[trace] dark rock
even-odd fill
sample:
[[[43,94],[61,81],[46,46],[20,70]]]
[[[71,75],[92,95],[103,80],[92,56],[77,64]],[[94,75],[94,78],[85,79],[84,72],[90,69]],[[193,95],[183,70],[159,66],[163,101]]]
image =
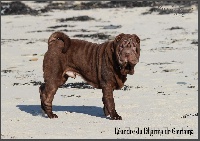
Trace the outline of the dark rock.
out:
[[[72,7],[73,1],[65,1],[65,3],[59,3],[61,2],[54,3],[53,4],[51,0],[49,3],[43,10],[50,11],[54,10],[55,9],[64,10],[68,10],[71,5]]]
[[[70,7],[69,7],[70,9],[79,10],[85,10],[97,8],[117,8],[124,7],[126,8],[141,7],[151,6],[155,3],[152,1],[112,1],[108,2],[90,2],[77,4]]]
[[[29,7],[23,3],[19,1],[17,1],[8,3],[1,2],[1,14],[4,15],[24,15],[28,14],[33,15],[37,15],[38,13],[38,11],[36,10],[34,10]]]
[[[173,30],[180,29],[184,29],[184,28],[176,26],[177,27],[173,27],[167,29],[169,30]]]
[[[26,44],[32,44],[36,42],[29,41],[31,42],[27,42]]]
[[[196,114],[186,114],[181,117],[182,118],[186,118],[190,116],[191,118],[191,116],[195,117],[193,116],[198,116],[198,113],[194,113]]]
[[[52,26],[47,28],[51,28],[56,29],[58,28],[65,27],[75,27],[71,25],[59,25],[57,26]]]
[[[36,3],[50,3],[52,1],[43,1],[39,0],[41,1],[33,1]]]
[[[34,85],[32,86],[37,86],[42,84],[42,82],[40,81],[35,81],[31,80],[30,83]]]
[[[13,83],[13,86],[18,85],[20,84],[18,83]]]
[[[147,7],[152,6],[156,3],[152,1],[112,1],[108,3],[110,6],[114,6],[111,8],[118,7],[124,7],[128,8],[139,7]]]
[[[62,19],[57,20],[61,22],[70,21],[88,21],[93,20],[95,19],[88,16],[77,16],[79,17],[74,17],[63,19]]]
[[[186,85],[188,83],[184,82],[177,82],[177,84],[181,84]]]
[[[6,73],[10,73],[14,71],[10,70],[2,70],[1,72]]]
[[[188,88],[195,88],[195,86],[188,86]]]
[[[157,94],[161,93],[165,93],[163,92],[157,92]]]
[[[70,96],[66,96],[69,97],[73,97],[75,95],[68,95]]]
[[[17,2],[13,2],[7,3],[5,2],[1,2],[1,14],[4,15],[18,15],[25,14],[36,15],[54,10],[54,9],[65,10],[71,9],[76,10],[87,10],[97,8],[121,8],[121,7],[125,8],[144,7],[152,7],[150,10],[142,14],[150,14],[153,12],[159,12],[160,15],[165,14],[172,14],[170,13],[179,14],[184,14],[189,13],[191,12],[191,8],[184,9],[185,7],[189,7],[193,5],[197,6],[198,8],[198,2],[196,1],[156,1],[158,2],[152,1],[120,1],[96,2],[98,1],[92,2],[81,2],[80,4],[76,4],[75,5],[73,1],[59,2],[54,3],[51,1],[35,1],[35,3],[49,3],[47,6],[42,9],[36,10],[34,10],[27,6],[23,3],[19,1],[15,1]],[[166,5],[178,5],[182,8],[172,9],[163,9],[158,7],[165,6]]]
[[[63,29],[61,31],[61,29],[58,31],[69,32],[92,32],[90,30],[82,29],[73,30]]]
[[[177,69],[166,69],[161,72],[173,72],[179,70]]]
[[[125,85],[124,86],[121,90],[126,91],[132,90],[130,89],[134,86]]]
[[[59,87],[62,88],[71,88],[84,89],[94,89],[92,86],[87,83],[83,82],[75,82],[77,83],[72,83],[64,84],[61,86]]]
[[[161,50],[173,50],[175,48],[171,47],[161,47]]]
[[[38,30],[36,31],[29,31],[26,33],[32,33],[39,32],[37,33],[42,32],[54,32],[54,30]]]
[[[194,44],[198,45],[198,41],[192,41],[191,45],[192,44]]]
[[[104,40],[108,39],[110,35],[106,35],[103,33],[98,33],[96,34],[80,34],[74,35],[74,37],[78,37],[87,38],[93,38],[91,39],[96,38]]]
[[[198,7],[198,2],[196,1],[159,1],[154,3],[152,8],[151,8],[146,12],[142,13],[142,15],[151,14],[154,12],[158,12],[159,15],[174,14],[183,14],[181,15],[185,14],[193,12],[192,11],[192,10],[191,6],[194,5],[197,7]],[[166,8],[163,6],[173,6],[170,8]],[[174,6],[178,7],[179,8],[174,8]]]
[[[115,29],[123,27],[120,25],[107,25],[109,26],[104,26],[103,29]]]
[[[166,62],[162,62],[164,63],[159,62],[157,63],[149,63],[146,65],[161,65],[170,64],[172,63]]]

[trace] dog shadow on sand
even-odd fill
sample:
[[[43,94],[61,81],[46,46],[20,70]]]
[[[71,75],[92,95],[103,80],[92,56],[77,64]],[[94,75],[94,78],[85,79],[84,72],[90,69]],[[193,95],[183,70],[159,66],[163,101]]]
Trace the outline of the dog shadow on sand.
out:
[[[90,106],[62,106],[54,105],[53,108],[53,112],[55,112],[55,113],[59,111],[60,111],[64,112],[68,114],[73,113],[80,113],[92,116],[103,118],[110,118],[105,116],[104,116],[102,107]],[[16,107],[20,109],[20,110],[30,114],[34,116],[42,116],[47,118],[47,117],[46,113],[45,115],[40,106],[40,105],[17,105]],[[58,115],[59,117],[59,114]]]

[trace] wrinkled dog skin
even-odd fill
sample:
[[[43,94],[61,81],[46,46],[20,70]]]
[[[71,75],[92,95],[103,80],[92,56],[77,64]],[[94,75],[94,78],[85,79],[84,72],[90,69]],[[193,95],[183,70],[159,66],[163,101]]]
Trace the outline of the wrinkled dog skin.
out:
[[[48,49],[44,56],[43,65],[43,71],[44,83],[40,86],[39,91],[40,91],[41,107],[48,116],[50,118],[57,118],[58,116],[52,112],[52,102],[55,94],[59,86],[63,85],[67,81],[68,77],[75,78],[78,74],[86,81],[95,88],[102,89],[103,95],[102,101],[104,105],[103,110],[106,116],[110,115],[111,119],[116,120],[121,120],[123,117],[119,116],[115,109],[115,105],[113,95],[113,91],[117,89],[121,89],[126,81],[127,74],[133,75],[135,65],[139,62],[140,52],[140,40],[138,36],[134,34],[124,34],[122,33],[117,36],[114,41],[108,41],[104,43],[100,44],[93,43],[82,40],[74,39],[70,39],[67,35],[62,32],[58,32],[53,33],[49,38],[48,43]]]

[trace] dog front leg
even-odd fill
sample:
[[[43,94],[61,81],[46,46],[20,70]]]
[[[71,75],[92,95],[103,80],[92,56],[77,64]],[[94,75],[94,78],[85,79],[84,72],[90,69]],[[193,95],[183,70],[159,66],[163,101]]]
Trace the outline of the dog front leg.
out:
[[[106,116],[110,114],[111,119],[114,120],[122,120],[122,117],[118,115],[115,109],[115,105],[113,95],[113,89],[108,87],[104,87],[103,89],[102,87],[103,96],[102,100],[104,105],[104,112]]]

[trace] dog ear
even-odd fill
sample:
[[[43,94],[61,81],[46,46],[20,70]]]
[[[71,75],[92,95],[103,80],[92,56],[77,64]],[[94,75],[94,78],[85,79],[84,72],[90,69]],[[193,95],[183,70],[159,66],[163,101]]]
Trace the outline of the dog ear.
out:
[[[118,43],[122,38],[122,37],[126,34],[122,33],[117,36],[115,38],[113,42],[113,45],[115,51]],[[112,49],[112,51],[113,51],[113,50]]]
[[[140,38],[135,34],[133,34],[135,39],[138,44],[136,47],[136,51],[138,54],[139,57],[140,55]]]
[[[115,41],[118,42],[120,41],[125,34],[123,33],[119,34],[117,37],[116,35]]]
[[[140,44],[140,39],[135,33],[134,35],[137,43]]]

